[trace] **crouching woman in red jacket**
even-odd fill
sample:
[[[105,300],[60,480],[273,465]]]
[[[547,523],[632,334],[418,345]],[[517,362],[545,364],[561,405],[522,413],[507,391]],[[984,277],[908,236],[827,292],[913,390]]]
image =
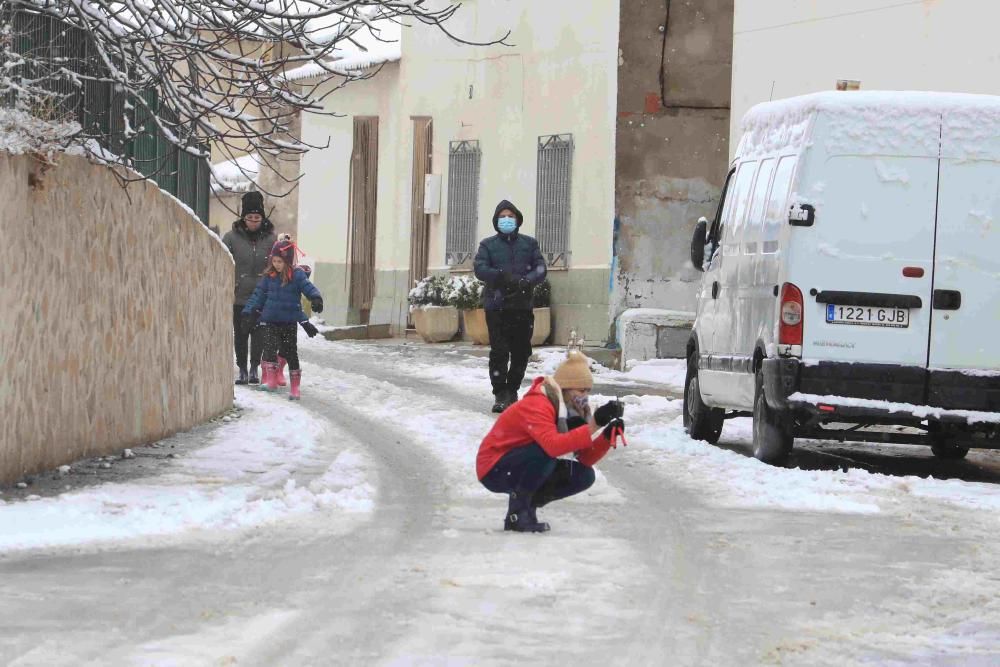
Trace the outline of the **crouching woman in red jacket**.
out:
[[[523,398],[504,411],[481,443],[477,457],[477,477],[490,492],[509,494],[509,504],[503,529],[521,532],[543,532],[549,530],[549,524],[537,520],[536,509],[549,503],[584,491],[595,482],[593,466],[605,456],[612,444],[610,437],[613,427],[624,431],[624,423],[621,419],[621,404],[611,401],[592,413],[587,402],[593,380],[586,357],[578,351],[570,351],[566,361],[559,366],[552,377],[537,377]],[[572,452],[576,460],[557,458]]]

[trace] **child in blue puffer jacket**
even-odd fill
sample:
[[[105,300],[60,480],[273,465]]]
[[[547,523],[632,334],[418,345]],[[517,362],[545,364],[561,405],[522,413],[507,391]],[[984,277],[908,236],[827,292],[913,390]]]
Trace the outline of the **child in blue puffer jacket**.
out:
[[[310,300],[314,313],[322,312],[323,302],[320,292],[309,280],[306,271],[295,265],[296,247],[288,234],[282,234],[272,248],[266,269],[254,292],[242,311],[243,316],[258,321],[264,327],[261,386],[270,391],[276,391],[279,383],[279,356],[288,362],[290,381],[290,400],[300,400],[301,373],[297,351],[297,327],[301,322],[310,336],[315,335],[315,327],[308,323],[308,318],[301,306],[301,295],[305,295]]]

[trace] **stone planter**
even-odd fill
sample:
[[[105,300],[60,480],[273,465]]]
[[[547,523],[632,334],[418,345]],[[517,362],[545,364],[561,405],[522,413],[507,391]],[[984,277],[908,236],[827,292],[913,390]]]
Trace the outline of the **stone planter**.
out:
[[[534,308],[534,324],[533,333],[531,341],[531,346],[538,346],[542,344],[549,338],[551,331],[551,310],[548,306],[543,308]]]
[[[486,321],[485,310],[480,308],[480,309],[462,311],[465,328],[465,332],[474,344],[481,345],[489,345],[489,334]]]
[[[418,306],[411,311],[415,328],[418,334],[425,342],[432,343],[448,341],[452,339],[458,331],[459,322],[457,308],[450,306]]]

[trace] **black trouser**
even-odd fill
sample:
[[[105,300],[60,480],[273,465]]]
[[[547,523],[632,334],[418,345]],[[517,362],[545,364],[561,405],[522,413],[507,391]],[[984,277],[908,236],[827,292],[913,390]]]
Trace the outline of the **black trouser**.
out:
[[[277,357],[281,355],[287,362],[289,370],[296,371],[300,369],[297,351],[297,332],[298,324],[268,324],[263,326],[264,332],[264,342],[263,361],[277,362]]]
[[[512,449],[500,459],[480,482],[493,493],[516,493],[522,496],[531,496],[531,506],[541,507],[548,503],[577,494],[589,488],[595,482],[595,472],[592,468],[573,460],[552,458],[536,443]]]
[[[485,311],[490,340],[489,372],[494,394],[498,396],[505,392],[516,393],[520,388],[531,352],[531,340],[533,332],[534,315],[532,310],[517,310]]]
[[[237,366],[242,370],[247,370],[248,338],[250,343],[249,348],[251,366],[259,366],[263,349],[263,333],[260,327],[256,327],[249,329],[245,326],[242,315],[243,305],[233,305],[234,344]]]

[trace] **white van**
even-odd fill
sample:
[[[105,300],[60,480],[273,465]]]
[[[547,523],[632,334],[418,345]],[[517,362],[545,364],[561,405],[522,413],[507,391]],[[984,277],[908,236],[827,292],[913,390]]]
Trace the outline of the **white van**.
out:
[[[692,262],[704,271],[695,326],[689,343],[684,422],[691,437],[715,443],[728,416],[753,416],[753,455],[766,462],[780,462],[791,450],[794,437],[928,445],[939,458],[962,458],[970,447],[1000,448],[1000,97],[935,93],[871,92],[829,92],[758,105],[743,118],[743,133],[714,220],[699,220],[692,244]]]

